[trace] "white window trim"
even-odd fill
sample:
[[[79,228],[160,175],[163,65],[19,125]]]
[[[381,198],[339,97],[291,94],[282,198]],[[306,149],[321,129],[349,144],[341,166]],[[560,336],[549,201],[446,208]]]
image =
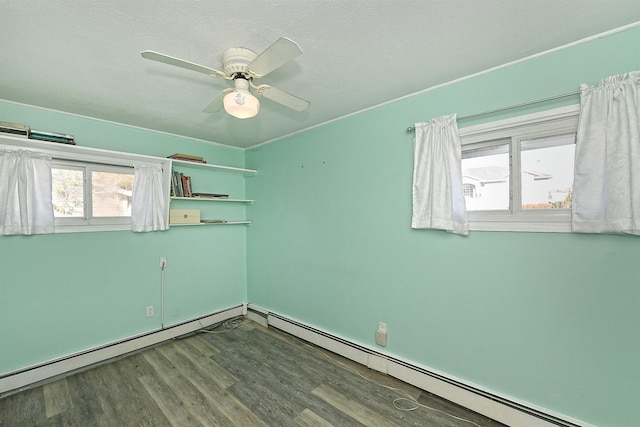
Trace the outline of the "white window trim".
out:
[[[546,133],[555,134],[565,131],[571,132],[576,130],[580,106],[572,105],[493,122],[463,128],[459,130],[462,146],[485,141],[511,137],[516,128],[519,133],[534,132],[541,137]],[[515,215],[510,212],[499,211],[489,212],[468,212],[469,230],[484,231],[548,232],[571,232],[571,209],[553,210],[553,212],[523,211]],[[512,188],[519,188],[519,177],[513,175]]]

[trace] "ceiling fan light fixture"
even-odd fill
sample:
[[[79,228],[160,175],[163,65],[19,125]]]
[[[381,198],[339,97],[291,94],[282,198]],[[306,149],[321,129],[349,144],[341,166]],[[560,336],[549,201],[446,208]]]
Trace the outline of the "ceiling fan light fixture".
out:
[[[223,107],[227,113],[237,118],[244,119],[256,116],[259,111],[260,104],[257,98],[250,93],[250,87],[254,88],[258,95],[296,111],[303,111],[309,107],[310,102],[266,84],[255,85],[254,81],[263,77],[300,55],[302,51],[297,43],[285,37],[281,37],[269,47],[259,54],[249,49],[240,47],[226,49],[222,55],[223,72],[218,70],[154,51],[147,50],[140,52],[143,58],[201,73],[217,78],[234,81],[235,88],[229,88],[222,90],[202,111],[206,113],[216,113]]]
[[[239,119],[243,119],[255,117],[258,113],[260,104],[257,98],[250,93],[248,89],[248,84],[247,80],[241,79],[235,79],[236,89],[224,96],[223,101],[224,108],[227,113]]]

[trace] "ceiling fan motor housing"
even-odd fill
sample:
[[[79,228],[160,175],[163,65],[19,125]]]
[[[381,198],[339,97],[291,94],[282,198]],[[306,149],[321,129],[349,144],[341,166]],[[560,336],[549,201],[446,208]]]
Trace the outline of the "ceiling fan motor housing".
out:
[[[228,76],[233,76],[236,74],[248,74],[247,67],[257,56],[255,52],[246,48],[229,48],[223,52],[222,59],[225,74]]]

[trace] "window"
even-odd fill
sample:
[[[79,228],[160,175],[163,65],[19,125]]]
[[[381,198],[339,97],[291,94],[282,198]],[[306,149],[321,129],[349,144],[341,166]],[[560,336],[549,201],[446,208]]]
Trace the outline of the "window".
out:
[[[52,165],[52,198],[57,231],[80,231],[121,230],[130,229],[131,203],[133,188],[134,173],[133,168],[82,162],[55,160]]]
[[[476,198],[477,194],[475,185],[466,183],[464,184],[463,185],[463,193],[465,198],[470,199]]]
[[[463,190],[471,230],[534,231],[570,231],[570,217],[574,164],[575,138],[577,126],[577,108],[566,108],[461,130]]]

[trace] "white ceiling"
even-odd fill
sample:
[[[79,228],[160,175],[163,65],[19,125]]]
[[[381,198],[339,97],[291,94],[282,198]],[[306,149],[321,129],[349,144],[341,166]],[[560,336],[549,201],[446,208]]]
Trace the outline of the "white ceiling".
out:
[[[235,2],[226,0],[189,1],[185,0],[0,0],[0,98],[12,101],[158,130],[238,147],[248,147],[292,133],[446,82],[609,30],[640,21],[640,0],[280,0]],[[224,113],[206,114],[201,111],[229,82],[141,58],[141,50],[153,50],[221,70],[221,54],[227,47],[247,47],[259,53],[282,35],[298,42],[304,54],[260,80],[312,102],[306,112],[291,111],[262,97],[259,116],[242,121]]]

